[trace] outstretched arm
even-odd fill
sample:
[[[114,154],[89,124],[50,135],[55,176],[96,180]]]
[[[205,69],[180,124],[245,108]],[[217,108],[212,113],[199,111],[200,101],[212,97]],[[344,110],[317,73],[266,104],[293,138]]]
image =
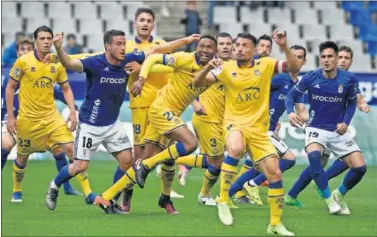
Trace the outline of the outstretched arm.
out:
[[[191,44],[192,42],[197,41],[201,38],[200,34],[193,34],[193,35],[183,38],[179,39],[169,42],[162,44],[149,50],[145,52],[145,57],[147,57],[153,54],[160,54],[169,53],[175,51],[175,49],[185,45],[187,44]]]
[[[286,57],[287,62],[286,60],[287,71],[292,72],[299,72],[300,68],[300,66],[299,62],[296,57],[297,56],[294,56],[289,47],[287,43],[287,41],[286,32],[280,32],[276,30],[273,33],[273,38],[277,45],[278,44],[279,45],[281,49],[284,53]]]
[[[64,50],[62,46],[64,35],[64,33],[59,33],[55,35],[54,40],[54,44],[57,54],[62,65],[66,68],[73,71],[80,72],[80,73],[83,72],[83,66],[80,60],[78,59],[71,59],[67,53]]]

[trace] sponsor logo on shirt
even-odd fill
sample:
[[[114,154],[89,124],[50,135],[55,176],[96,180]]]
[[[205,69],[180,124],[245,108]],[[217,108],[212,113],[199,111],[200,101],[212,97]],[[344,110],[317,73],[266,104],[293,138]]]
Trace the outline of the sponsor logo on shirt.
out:
[[[99,99],[98,99],[94,101],[94,106],[93,106],[91,115],[89,120],[91,123],[95,123],[99,114],[101,102]]]
[[[113,78],[101,77],[100,82],[100,84],[104,83],[113,84],[122,84],[126,82],[126,79],[124,78]]]
[[[323,101],[321,102],[326,102],[337,103],[342,102],[342,98],[335,96],[336,97],[327,96],[323,96],[312,94],[312,99],[314,100]]]

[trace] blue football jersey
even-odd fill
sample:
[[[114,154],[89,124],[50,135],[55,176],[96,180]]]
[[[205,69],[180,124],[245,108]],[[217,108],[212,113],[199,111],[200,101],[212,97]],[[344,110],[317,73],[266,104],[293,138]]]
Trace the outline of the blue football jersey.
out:
[[[303,76],[299,83],[296,84],[294,88],[303,93],[308,90],[309,96],[309,102],[310,106],[309,113],[310,117],[308,125],[309,127],[313,127],[330,131],[335,131],[337,124],[343,122],[343,120],[348,99],[354,99],[357,95],[357,81],[354,74],[348,72],[340,69],[337,70],[337,76],[333,79],[326,79],[322,73],[322,69],[318,69]]]
[[[271,83],[270,96],[270,126],[269,130],[274,131],[280,118],[286,109],[285,104],[285,100],[286,96],[292,87],[296,84],[288,73],[281,73],[276,75],[272,79]],[[294,103],[304,103],[303,96]]]
[[[113,65],[108,62],[104,54],[102,54],[86,58],[81,60],[83,66],[83,70],[86,74],[86,78],[87,82],[85,99],[80,108],[79,119],[80,122],[96,126],[107,126],[113,124],[118,118],[121,107],[125,96],[127,83],[129,75],[125,71],[124,66],[129,62],[136,61],[140,63],[144,62],[145,56],[143,52],[135,52],[133,53],[126,54],[125,58],[119,66]]]

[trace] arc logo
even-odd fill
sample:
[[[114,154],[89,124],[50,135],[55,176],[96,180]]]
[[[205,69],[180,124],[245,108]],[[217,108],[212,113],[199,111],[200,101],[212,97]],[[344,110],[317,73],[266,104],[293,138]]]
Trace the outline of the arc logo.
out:
[[[51,78],[47,77],[42,77],[38,79],[34,82],[33,87],[34,88],[51,88],[53,84],[53,80]]]

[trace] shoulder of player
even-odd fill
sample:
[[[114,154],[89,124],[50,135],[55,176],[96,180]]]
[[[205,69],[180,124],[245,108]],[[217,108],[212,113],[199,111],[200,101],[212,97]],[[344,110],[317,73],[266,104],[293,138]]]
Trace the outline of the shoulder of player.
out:
[[[154,37],[152,43],[157,45],[166,43],[166,41],[160,38]]]

